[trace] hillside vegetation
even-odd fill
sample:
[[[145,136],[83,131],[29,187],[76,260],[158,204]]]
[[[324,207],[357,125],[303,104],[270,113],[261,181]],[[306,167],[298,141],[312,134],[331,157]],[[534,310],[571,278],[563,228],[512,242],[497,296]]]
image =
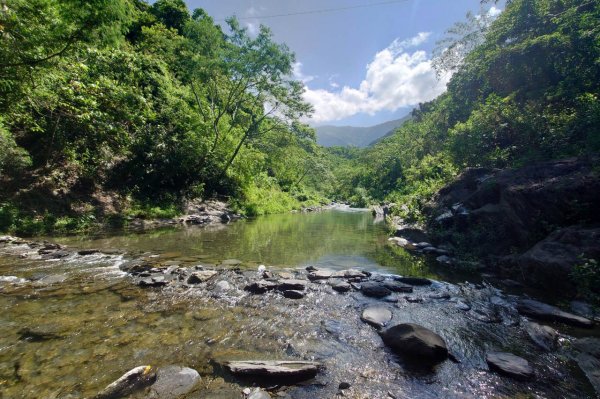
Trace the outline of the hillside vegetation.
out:
[[[392,135],[361,152],[336,148],[329,150],[336,164],[337,192],[340,197],[351,198],[360,203],[386,200],[405,205],[395,210],[408,221],[424,221],[423,209],[437,191],[467,167],[484,167],[495,168],[518,167],[539,161],[594,154],[600,150],[600,5],[599,1],[551,0],[511,0],[497,19],[483,23],[479,17],[471,16],[467,22],[459,23],[449,31],[434,63],[439,73],[454,72],[447,91],[433,101],[420,106],[412,112],[412,118]]]
[[[82,228],[97,218],[131,213],[151,217],[176,214],[183,199],[216,195],[228,197],[240,210],[249,214],[284,211],[317,201],[322,169],[315,167],[320,157],[313,130],[300,122],[300,118],[310,115],[311,107],[302,100],[303,84],[290,78],[295,55],[284,45],[273,42],[266,26],[253,38],[232,18],[226,34],[201,8],[189,13],[183,0],[158,0],[151,5],[141,0],[9,0],[0,11],[0,230],[35,232]]]

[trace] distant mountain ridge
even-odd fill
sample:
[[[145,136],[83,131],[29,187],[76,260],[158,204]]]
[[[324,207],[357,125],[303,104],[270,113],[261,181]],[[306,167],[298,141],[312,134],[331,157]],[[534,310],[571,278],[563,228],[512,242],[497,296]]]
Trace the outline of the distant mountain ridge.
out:
[[[317,137],[317,143],[325,147],[338,146],[347,146],[366,147],[377,141],[381,138],[390,134],[405,122],[410,119],[410,114],[405,117],[369,127],[337,126],[320,126],[315,128]]]

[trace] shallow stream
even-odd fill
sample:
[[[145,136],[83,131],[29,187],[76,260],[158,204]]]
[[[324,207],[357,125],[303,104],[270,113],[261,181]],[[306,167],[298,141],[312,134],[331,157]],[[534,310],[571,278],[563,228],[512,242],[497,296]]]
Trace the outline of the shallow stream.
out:
[[[319,213],[276,215],[205,228],[175,228],[132,234],[108,234],[97,237],[59,237],[50,240],[78,249],[95,248],[104,252],[47,261],[31,255],[25,245],[0,256],[0,276],[15,276],[28,281],[0,284],[0,398],[92,398],[98,391],[130,369],[142,365],[181,365],[196,369],[202,376],[201,386],[188,398],[243,398],[242,389],[252,383],[235,380],[219,366],[223,361],[257,359],[298,359],[322,361],[326,368],[313,380],[293,387],[278,387],[272,391],[273,397],[304,398],[336,398],[339,382],[351,383],[343,397],[358,398],[579,398],[594,397],[593,390],[575,363],[562,350],[545,354],[526,337],[519,315],[509,312],[494,318],[485,313],[491,298],[508,298],[492,287],[479,285],[481,278],[459,274],[388,246],[386,226],[374,222],[371,213],[329,210]],[[377,273],[422,276],[436,280],[432,286],[416,288],[411,297],[422,301],[408,301],[403,294],[396,294],[384,301],[366,297],[358,292],[339,294],[326,284],[314,284],[302,300],[287,299],[275,293],[254,296],[244,292],[239,273],[253,274],[261,263],[271,272],[300,270],[309,265],[336,270],[355,268]],[[460,363],[446,361],[431,371],[414,370],[388,351],[374,329],[359,319],[362,308],[373,303],[387,305],[394,315],[392,323],[416,322],[441,334]],[[232,269],[225,272],[232,289],[225,293],[213,291],[211,284],[196,289],[140,288],[118,267],[127,262],[140,259],[164,266],[202,266]],[[488,371],[484,357],[488,350],[505,350],[527,358],[535,369],[536,379],[522,383]],[[561,334],[561,346],[567,348],[572,337],[591,333],[556,324]],[[469,312],[457,306],[457,298],[470,304]],[[438,292],[447,292],[449,297],[435,298]]]

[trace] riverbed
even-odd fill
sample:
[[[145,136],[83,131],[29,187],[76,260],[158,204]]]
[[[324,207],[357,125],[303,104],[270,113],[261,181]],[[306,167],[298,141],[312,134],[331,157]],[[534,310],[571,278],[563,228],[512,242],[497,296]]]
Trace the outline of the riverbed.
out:
[[[314,380],[288,387],[270,387],[272,397],[305,398],[329,398],[338,395],[341,381],[350,384],[343,396],[354,398],[491,398],[495,397],[576,398],[595,397],[594,389],[564,349],[545,353],[533,344],[523,329],[522,317],[511,311],[488,313],[490,301],[510,301],[510,297],[475,275],[463,274],[389,246],[387,226],[375,222],[369,212],[329,210],[317,213],[276,215],[203,228],[171,228],[139,233],[112,232],[96,236],[54,237],[47,239],[71,248],[99,250],[84,256],[73,254],[57,259],[43,259],[31,255],[26,245],[0,257],[0,276],[14,276],[24,280],[0,284],[0,398],[89,398],[127,371],[139,365],[182,365],[199,371],[203,381],[187,398],[241,398],[250,381],[239,381],[221,367],[224,361],[255,359],[296,359],[320,361],[325,367]],[[411,295],[395,294],[383,300],[367,297],[358,292],[338,293],[325,283],[312,283],[303,299],[288,299],[274,292],[254,296],[243,289],[242,279],[252,278],[262,264],[268,272],[304,273],[306,266],[332,270],[359,269],[381,276],[404,275],[427,277],[435,282],[429,287],[417,287]],[[388,307],[394,315],[391,324],[406,322],[419,323],[443,336],[457,362],[444,362],[431,371],[415,370],[386,349],[374,328],[360,320],[361,310],[374,303]],[[142,261],[166,267],[217,269],[231,286],[226,292],[216,290],[210,283],[198,288],[143,288],[133,283],[131,276],[123,271],[124,263]],[[491,350],[509,351],[529,359],[537,377],[530,381],[517,381],[489,371],[484,354]],[[555,324],[560,333],[560,348],[568,348],[572,339],[591,332]],[[469,303],[469,310],[458,304]]]

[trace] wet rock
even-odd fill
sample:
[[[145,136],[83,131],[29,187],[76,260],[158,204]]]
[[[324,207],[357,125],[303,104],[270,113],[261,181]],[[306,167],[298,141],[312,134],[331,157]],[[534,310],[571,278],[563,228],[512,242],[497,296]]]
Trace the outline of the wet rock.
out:
[[[530,379],[533,375],[533,370],[527,360],[510,353],[500,352],[491,352],[486,355],[486,361],[491,370],[493,370],[505,375],[518,379],[525,380]]]
[[[369,282],[362,283],[361,287],[361,291],[365,296],[377,298],[382,298],[387,296],[391,294],[391,291],[382,284],[375,282]]]
[[[159,368],[156,374],[156,380],[152,385],[149,394],[145,397],[148,399],[176,399],[193,391],[197,386],[201,379],[199,373],[195,370],[190,368],[178,366],[167,366]]]
[[[410,276],[402,277],[399,276],[395,278],[396,280],[410,285],[417,286],[422,286],[431,285],[432,282],[429,279],[420,277],[414,277]]]
[[[354,269],[347,269],[349,270],[344,270],[333,273],[331,277],[334,278],[341,278],[357,280],[363,279],[369,277],[371,273]]]
[[[600,395],[600,339],[589,337],[577,339],[572,343],[577,352],[575,359],[577,363],[588,379],[596,391],[597,395]]]
[[[435,292],[428,295],[429,298],[433,299],[446,300],[451,298],[451,294],[445,291],[441,291],[443,292]]]
[[[305,270],[309,272],[313,272],[319,270],[314,266],[310,265],[305,268]]]
[[[249,292],[253,294],[262,294],[267,292],[268,291],[273,290],[277,288],[278,284],[274,282],[263,280],[255,282],[249,284],[244,287],[244,290]]]
[[[187,281],[186,279],[187,284],[199,284],[207,281],[214,277],[218,274],[218,272],[213,270],[202,270],[194,272],[188,276]]]
[[[544,303],[529,299],[522,299],[517,304],[517,309],[520,314],[526,315],[540,320],[551,321],[556,321],[575,326],[589,328],[593,328],[593,322],[586,318],[563,311],[556,307]]]
[[[317,271],[313,271],[308,274],[308,278],[313,281],[316,280],[322,280],[331,278],[333,273],[331,271],[321,270],[315,270]]]
[[[381,328],[388,324],[392,317],[392,312],[388,308],[381,306],[375,306],[364,309],[361,315],[361,320],[377,328]]]
[[[150,366],[140,366],[131,370],[109,385],[100,392],[94,399],[116,399],[125,397],[154,383],[156,376],[155,370]]]
[[[100,253],[100,251],[96,249],[82,249],[77,252],[79,256],[80,255],[83,256],[90,255],[98,253]]]
[[[557,345],[558,339],[558,332],[552,328],[548,326],[542,325],[532,322],[527,322],[525,325],[525,329],[528,334],[534,343],[538,346],[546,351],[551,351],[555,349]]]
[[[45,259],[61,259],[67,257],[72,254],[68,251],[62,250],[49,250],[49,252],[43,253],[42,254],[42,258]]]
[[[228,291],[231,289],[231,285],[226,281],[222,280],[215,284],[214,290],[217,291],[223,292]]]
[[[142,278],[138,281],[138,285],[141,287],[159,287],[164,286],[168,284],[164,276],[160,275],[156,275],[148,277]]]
[[[300,299],[304,298],[305,294],[303,292],[296,290],[284,290],[282,293],[284,297],[291,299]]]
[[[334,291],[342,293],[350,291],[352,288],[351,284],[345,281],[334,280],[329,283]]]
[[[397,354],[403,356],[416,363],[424,365],[431,365],[445,360],[448,356],[448,350],[445,342],[439,335],[428,329],[419,325],[408,323],[393,326],[381,332],[380,335],[384,343]]]
[[[280,361],[276,360],[270,361],[258,361],[232,361],[224,364],[225,368],[234,375],[241,377],[268,379],[271,383],[278,384],[289,380],[300,381],[307,380],[315,377],[318,372],[321,365],[315,362],[301,361]]]
[[[351,386],[351,384],[347,382],[342,382],[338,385],[338,389],[341,390],[345,390],[350,388]]]
[[[288,280],[280,280],[277,286],[277,289],[282,291],[291,290],[297,290],[301,291],[306,289],[307,284],[307,280],[290,279]]]
[[[404,298],[407,302],[412,303],[419,303],[423,302],[423,298],[418,296],[405,296]]]
[[[397,281],[383,281],[383,286],[393,292],[413,293],[413,287],[409,285],[407,285]]]

